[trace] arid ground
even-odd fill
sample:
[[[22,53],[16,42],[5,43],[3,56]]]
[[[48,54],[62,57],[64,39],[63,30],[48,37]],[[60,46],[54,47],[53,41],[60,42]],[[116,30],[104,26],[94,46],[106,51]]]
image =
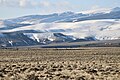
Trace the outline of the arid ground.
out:
[[[27,48],[21,49],[23,48],[17,49],[19,48],[9,49],[0,49],[0,80],[120,80],[120,48],[118,47],[101,47],[97,48],[93,47],[94,48],[79,48],[69,49],[71,48],[63,49],[53,49],[31,48]]]

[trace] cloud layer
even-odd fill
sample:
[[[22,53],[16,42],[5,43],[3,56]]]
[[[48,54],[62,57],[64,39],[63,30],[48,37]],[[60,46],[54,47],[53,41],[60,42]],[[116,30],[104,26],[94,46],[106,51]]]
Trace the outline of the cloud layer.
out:
[[[70,5],[72,4],[68,1],[62,0],[52,0],[54,1],[48,0],[0,0],[0,7],[9,7],[14,8],[29,9],[36,10],[36,9],[40,11],[41,13],[45,13],[58,12],[69,11],[75,8],[76,7],[72,8],[74,7]]]
[[[13,7],[27,8],[34,8],[47,7],[53,7],[51,6],[58,7],[67,6],[70,4],[66,1],[58,2],[60,1],[51,2],[48,0],[0,0],[0,6]]]

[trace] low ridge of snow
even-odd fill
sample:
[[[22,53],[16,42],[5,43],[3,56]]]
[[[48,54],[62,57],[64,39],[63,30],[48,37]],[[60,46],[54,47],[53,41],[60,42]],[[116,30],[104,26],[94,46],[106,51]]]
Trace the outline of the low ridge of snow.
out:
[[[86,14],[90,14],[103,13],[107,13],[111,12],[111,9],[109,8],[97,8],[99,9],[95,9],[84,11],[78,12],[81,13]]]

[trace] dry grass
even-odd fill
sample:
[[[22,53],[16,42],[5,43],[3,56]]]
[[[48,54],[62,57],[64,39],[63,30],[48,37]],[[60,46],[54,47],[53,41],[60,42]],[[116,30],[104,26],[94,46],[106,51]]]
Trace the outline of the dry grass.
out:
[[[112,48],[85,48],[67,49],[39,49],[35,48],[29,49],[1,49],[0,52],[0,80],[120,80],[120,48],[114,48],[110,47]]]

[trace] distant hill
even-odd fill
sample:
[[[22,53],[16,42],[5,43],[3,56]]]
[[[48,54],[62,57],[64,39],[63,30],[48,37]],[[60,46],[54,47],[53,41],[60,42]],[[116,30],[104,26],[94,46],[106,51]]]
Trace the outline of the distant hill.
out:
[[[0,45],[3,46],[22,46],[41,45],[45,45],[54,43],[73,42],[92,41],[111,40],[115,40],[120,39],[120,8],[118,7],[115,8],[108,11],[110,12],[106,12],[88,13],[87,14],[81,13],[67,12],[61,13],[57,13],[46,15],[29,15],[16,18],[12,19],[0,20]]]

